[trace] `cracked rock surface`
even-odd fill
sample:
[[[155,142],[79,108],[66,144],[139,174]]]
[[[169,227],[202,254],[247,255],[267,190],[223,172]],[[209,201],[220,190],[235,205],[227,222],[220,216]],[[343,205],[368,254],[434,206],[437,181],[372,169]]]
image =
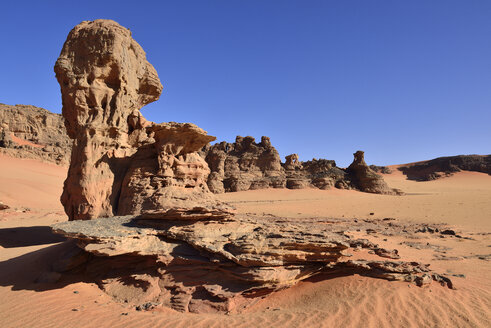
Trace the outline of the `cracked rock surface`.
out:
[[[351,220],[337,219],[297,219],[273,217],[258,217],[247,215],[237,215],[224,220],[204,220],[196,221],[147,219],[141,216],[119,216],[87,221],[73,221],[55,224],[52,228],[55,232],[76,240],[78,246],[88,255],[85,262],[76,268],[99,283],[101,288],[117,299],[126,299],[131,302],[141,303],[142,295],[138,292],[133,300],[125,296],[130,282],[144,274],[149,286],[158,286],[159,291],[148,292],[144,287],[142,294],[153,296],[145,298],[149,302],[186,312],[227,312],[240,311],[271,292],[289,287],[300,281],[321,273],[358,274],[384,279],[410,282],[420,286],[436,281],[451,288],[453,283],[446,277],[431,271],[428,265],[419,262],[398,260],[397,250],[387,250],[368,240],[351,237],[349,231],[364,229],[382,235],[400,233],[401,227],[390,222],[384,223],[362,221],[355,223]]]

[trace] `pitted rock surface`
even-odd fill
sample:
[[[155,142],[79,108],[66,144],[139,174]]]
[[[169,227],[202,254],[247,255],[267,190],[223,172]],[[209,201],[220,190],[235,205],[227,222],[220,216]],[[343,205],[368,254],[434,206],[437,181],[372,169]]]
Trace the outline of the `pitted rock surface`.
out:
[[[0,152],[13,157],[39,159],[61,165],[68,165],[69,161],[72,144],[72,140],[68,137],[65,129],[62,116],[51,112],[45,109],[33,106],[25,105],[17,105],[13,106],[0,104]]]
[[[285,163],[281,163],[278,152],[272,145],[268,137],[263,136],[260,143],[256,143],[254,138],[237,136],[235,143],[222,142],[211,146],[207,145],[202,149],[201,153],[210,167],[211,172],[207,182],[210,190],[215,193],[240,191],[269,188],[303,189],[308,187],[323,189],[337,188],[342,189],[354,189],[366,192],[384,194],[401,194],[400,191],[389,188],[381,176],[371,169],[365,162],[361,151],[355,153],[355,159],[348,169],[338,168],[334,160],[320,159],[314,159],[304,162],[299,160],[298,154],[292,154],[285,157]]]
[[[204,156],[211,170],[211,173],[208,179],[208,186],[212,192],[217,193],[240,191],[268,188],[281,188],[285,187],[285,175],[282,169],[280,157],[276,149],[272,146],[269,138],[263,136],[260,143],[256,143],[254,138],[249,136],[245,137],[237,136],[235,143],[228,143],[224,142],[216,144],[212,146],[208,146],[203,149]]]
[[[129,30],[110,20],[83,21],[70,32],[55,66],[55,73],[61,88],[63,107],[62,111],[68,135],[74,140],[69,170],[61,199],[70,220],[85,220],[102,217],[160,211],[165,212],[175,208],[181,212],[198,207],[197,200],[203,199],[199,206],[211,209],[210,215],[224,211],[226,207],[215,199],[206,186],[209,169],[197,151],[215,138],[207,135],[205,131],[189,123],[167,123],[157,124],[146,120],[139,111],[141,107],[158,99],[163,89],[156,71],[146,59],[145,52],[132,37]]]
[[[182,220],[168,220],[148,219],[141,216],[130,216],[103,218],[97,220],[63,222],[53,226],[54,232],[76,240],[79,247],[89,254],[85,263],[73,269],[99,282],[100,286],[116,299],[125,299],[130,302],[138,302],[147,292],[136,293],[133,300],[127,300],[128,287],[137,275],[144,275],[160,288],[160,292],[152,294],[154,298],[146,300],[161,306],[167,306],[179,311],[188,312],[239,312],[258,299],[274,291],[289,287],[302,280],[323,273],[359,274],[384,279],[411,282],[420,286],[436,281],[452,288],[452,282],[446,277],[432,272],[427,264],[400,260],[397,250],[383,249],[370,240],[352,237],[352,233],[362,230],[381,236],[401,235],[406,231],[416,231],[417,227],[402,225],[393,220],[358,220],[323,218],[301,219],[237,215],[222,221],[211,220],[187,222]],[[120,278],[114,281],[115,271]]]

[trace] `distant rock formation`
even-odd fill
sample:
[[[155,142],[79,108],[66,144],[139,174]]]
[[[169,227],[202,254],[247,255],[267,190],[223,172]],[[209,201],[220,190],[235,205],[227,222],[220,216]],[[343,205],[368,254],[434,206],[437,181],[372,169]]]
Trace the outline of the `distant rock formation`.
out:
[[[389,174],[393,173],[392,169],[386,166],[369,165],[370,169],[372,169],[374,172],[379,173],[385,174]]]
[[[329,189],[333,187],[341,189],[356,189],[366,192],[386,194],[400,194],[400,192],[389,188],[381,176],[375,173],[371,168],[367,166],[363,158],[363,152],[356,152],[353,164],[347,169],[337,168],[335,160],[315,159],[301,163],[297,154],[292,154],[285,157],[285,163],[281,163],[278,152],[272,145],[268,137],[263,136],[260,143],[256,143],[254,138],[237,136],[235,143],[220,142],[214,145],[207,145],[202,149],[201,153],[210,167],[211,172],[208,178],[208,185],[210,190],[215,193],[241,191],[268,188],[277,188],[300,189],[311,187],[322,189]]]
[[[288,158],[283,166],[287,176],[287,188],[292,189],[302,189],[308,187],[314,187],[325,190],[334,187],[341,189],[350,189],[348,177],[343,169],[337,168],[335,160],[319,159],[313,159],[309,161],[303,162],[298,161],[298,154],[293,154],[286,157]],[[295,164],[291,165],[290,162],[293,157]]]
[[[382,194],[402,194],[402,191],[395,189],[389,188],[385,181],[384,182],[383,177],[373,171],[366,163],[364,159],[364,151],[358,151],[354,153],[354,160],[350,166],[345,170],[352,178],[352,183],[360,190],[366,192]]]
[[[69,170],[61,199],[70,220],[85,220],[116,215],[139,214],[166,217],[185,217],[190,212],[206,217],[210,216],[225,217],[228,212],[210,193],[206,184],[209,170],[205,161],[196,152],[216,137],[206,135],[205,131],[190,123],[166,123],[158,124],[146,121],[139,111],[141,107],[158,99],[163,89],[156,71],[146,59],[145,52],[132,38],[129,30],[110,20],[96,20],[91,22],[85,21],[76,26],[69,34],[54,68],[61,90],[63,107],[62,111],[68,136],[74,140]]]
[[[0,152],[13,157],[38,159],[62,165],[68,165],[72,142],[67,136],[63,121],[62,115],[52,113],[45,109],[28,105],[15,105],[15,106],[0,104]]]
[[[208,145],[202,150],[203,155],[211,170],[211,173],[208,179],[208,186],[212,192],[217,193],[241,191],[268,188],[281,188],[285,187],[285,174],[282,169],[280,156],[276,149],[272,146],[269,138],[263,136],[260,143],[256,143],[254,138],[249,136],[245,137],[237,136],[235,143],[230,143],[222,142],[212,146]]]
[[[451,175],[454,173],[462,171],[472,171],[490,174],[491,176],[491,155],[458,155],[460,156],[441,157],[427,161],[400,166],[398,169],[406,175],[409,180],[424,181],[428,181]]]

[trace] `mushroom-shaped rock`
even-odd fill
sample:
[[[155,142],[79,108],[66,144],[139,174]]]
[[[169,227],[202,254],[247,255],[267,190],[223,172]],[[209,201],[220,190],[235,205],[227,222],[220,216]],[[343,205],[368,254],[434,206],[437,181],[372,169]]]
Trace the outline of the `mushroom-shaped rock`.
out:
[[[61,89],[63,106],[62,112],[69,137],[74,140],[69,171],[61,199],[70,220],[84,220],[121,214],[139,214],[144,211],[168,213],[177,212],[186,217],[200,207],[200,217],[214,216],[218,205],[223,216],[221,203],[214,199],[206,184],[209,169],[205,161],[196,152],[215,138],[207,135],[205,131],[189,123],[168,123],[156,124],[145,119],[139,111],[143,106],[158,99],[163,88],[154,67],[148,62],[144,51],[132,37],[129,30],[110,20],[96,20],[79,23],[69,34],[54,68]],[[204,213],[209,205],[212,209],[210,213]],[[200,203],[200,198],[208,201]]]

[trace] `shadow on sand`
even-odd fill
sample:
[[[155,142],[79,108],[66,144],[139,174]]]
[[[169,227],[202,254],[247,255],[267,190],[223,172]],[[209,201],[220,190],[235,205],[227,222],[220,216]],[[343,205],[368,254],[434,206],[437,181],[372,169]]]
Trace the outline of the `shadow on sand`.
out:
[[[58,243],[66,240],[66,238],[62,236],[53,233],[50,227],[46,226],[33,226],[29,227],[20,227],[8,228],[0,229],[0,244],[3,248],[24,247],[29,246],[49,244]]]
[[[43,275],[55,274],[52,269],[52,264],[61,256],[74,247],[73,241],[66,241],[61,243],[53,245],[7,260],[0,262],[0,286],[8,287],[12,287],[12,290],[23,290],[42,291],[62,288],[73,283],[86,281],[82,275],[63,275],[62,279],[55,283],[45,282],[38,282]],[[43,240],[46,243],[55,243],[60,241],[54,237],[51,237],[47,234]],[[39,245],[43,244],[38,239],[37,243],[27,243],[23,246]],[[43,228],[39,231],[46,231]]]

